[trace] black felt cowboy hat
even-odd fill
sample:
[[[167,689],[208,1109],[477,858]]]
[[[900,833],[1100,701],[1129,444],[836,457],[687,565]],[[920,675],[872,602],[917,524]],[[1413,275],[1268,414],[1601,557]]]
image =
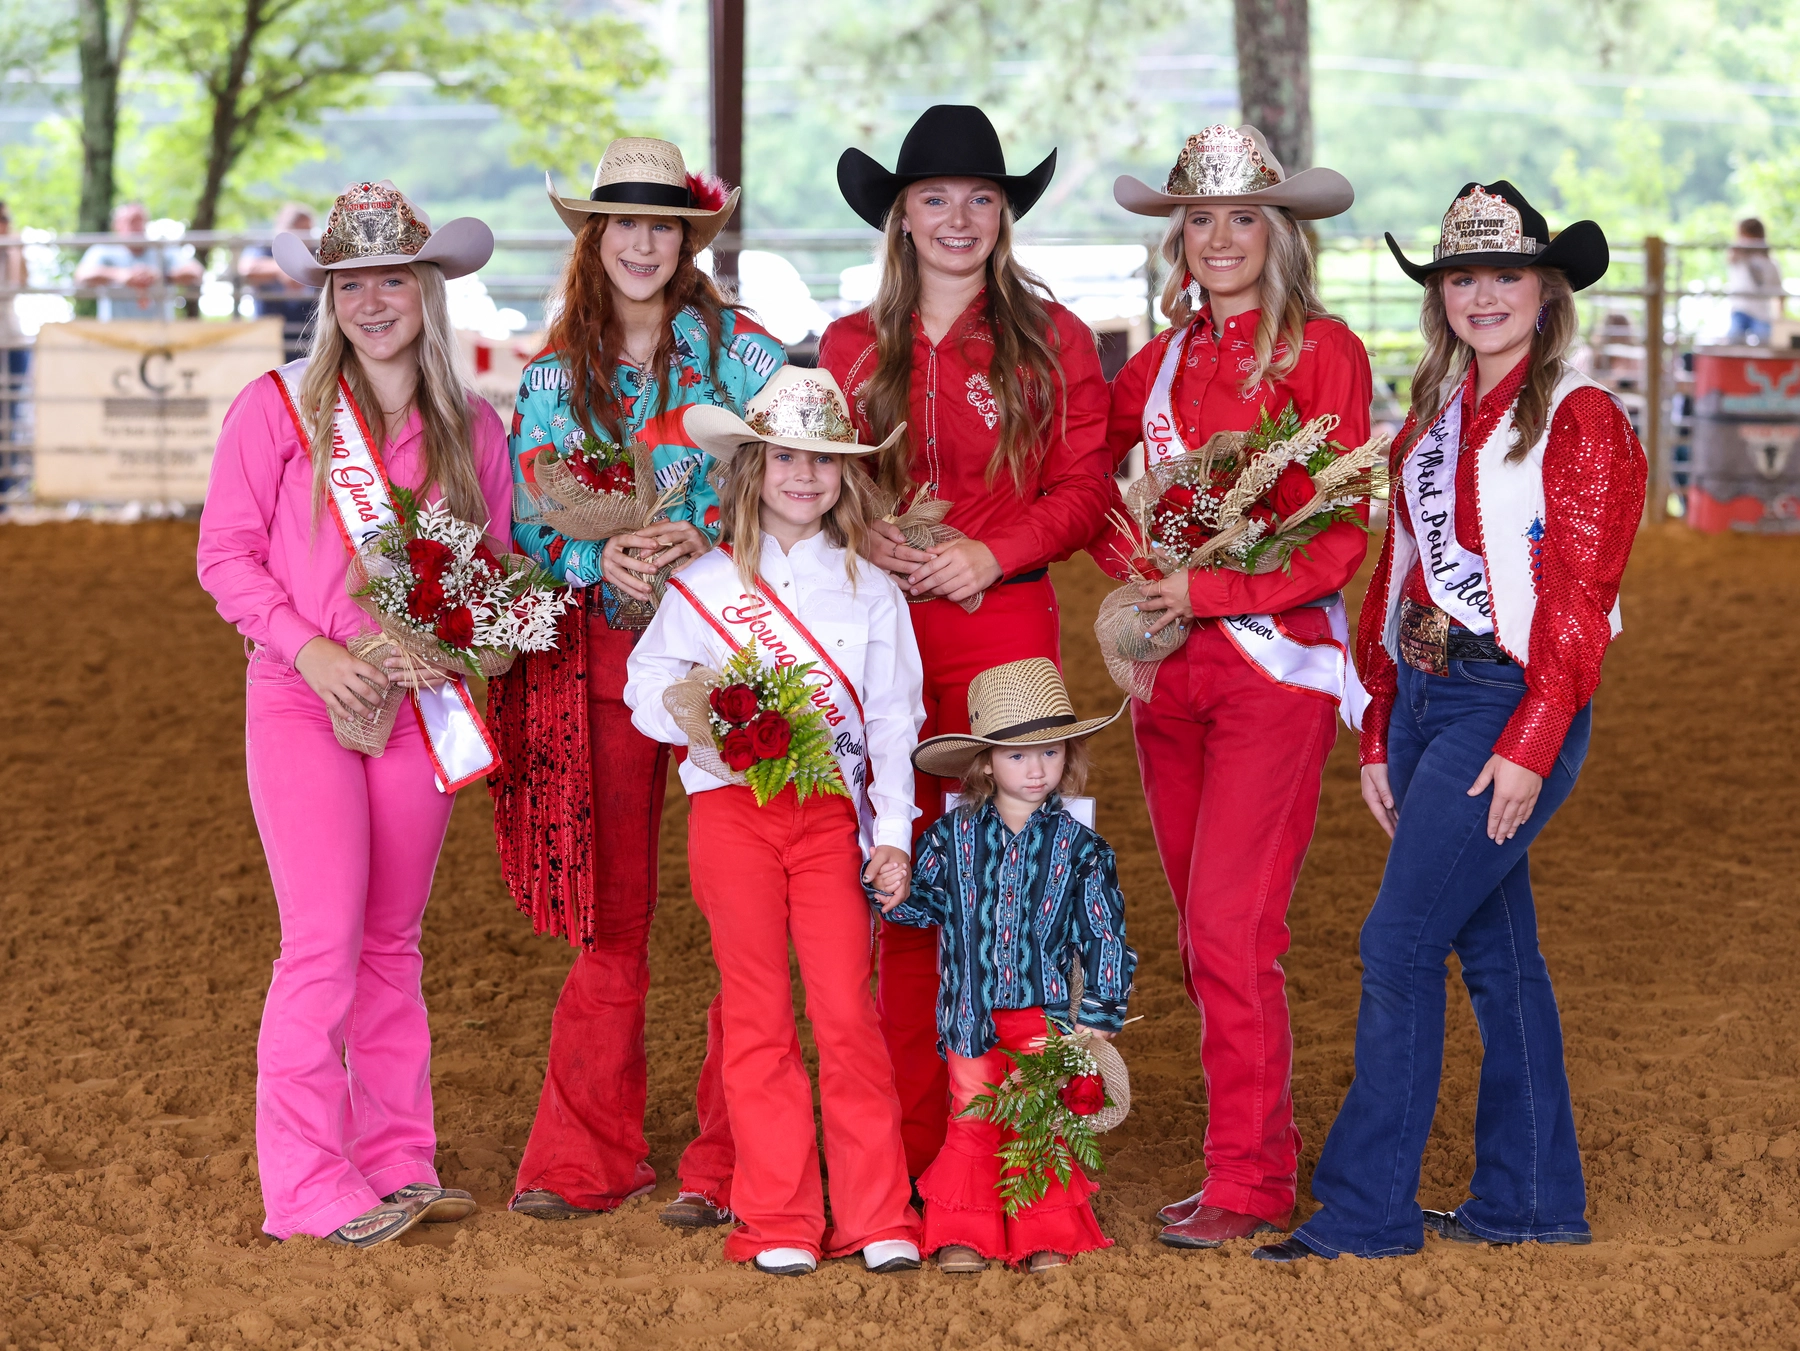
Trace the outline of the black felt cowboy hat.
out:
[[[1430,273],[1456,267],[1490,267],[1523,266],[1560,268],[1573,290],[1579,291],[1597,282],[1609,267],[1609,250],[1602,228],[1592,220],[1575,221],[1552,238],[1545,219],[1509,181],[1501,180],[1486,185],[1471,183],[1465,185],[1445,215],[1431,261],[1417,264],[1406,257],[1391,232],[1385,240],[1402,270],[1415,281],[1424,284]]]
[[[936,105],[926,110],[909,130],[901,147],[894,172],[890,172],[865,152],[851,147],[842,153],[836,173],[842,195],[859,216],[877,229],[882,229],[895,199],[906,186],[931,178],[970,177],[991,180],[1004,190],[1015,219],[1023,216],[1045,191],[1055,171],[1056,150],[1025,175],[1008,175],[998,135],[986,114],[976,107],[964,105]]]

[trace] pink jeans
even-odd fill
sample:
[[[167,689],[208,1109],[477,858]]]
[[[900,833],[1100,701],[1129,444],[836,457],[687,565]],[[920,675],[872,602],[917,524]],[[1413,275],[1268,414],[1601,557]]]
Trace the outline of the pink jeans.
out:
[[[247,692],[247,768],[251,800],[276,895],[282,935],[258,1040],[257,1148],[266,1212],[264,1231],[281,1240],[299,1232],[323,1237],[405,1185],[437,1182],[429,1068],[430,1036],[421,989],[420,926],[454,799],[436,789],[419,724],[404,704],[384,755],[374,759],[338,746],[324,704],[294,670],[258,652],[251,659]]]

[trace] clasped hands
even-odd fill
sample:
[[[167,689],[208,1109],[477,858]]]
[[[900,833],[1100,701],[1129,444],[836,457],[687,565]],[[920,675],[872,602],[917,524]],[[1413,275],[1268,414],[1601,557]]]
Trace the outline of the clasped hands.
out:
[[[991,550],[978,540],[966,538],[923,550],[908,545],[901,531],[890,522],[878,520],[871,523],[868,559],[892,575],[908,596],[940,598],[955,602],[966,601],[998,583],[1004,572]]]

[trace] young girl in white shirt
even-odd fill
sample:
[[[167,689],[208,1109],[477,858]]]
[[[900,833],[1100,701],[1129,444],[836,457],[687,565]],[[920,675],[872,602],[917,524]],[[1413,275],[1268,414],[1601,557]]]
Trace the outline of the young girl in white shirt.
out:
[[[680,747],[690,740],[663,697],[698,665],[718,670],[748,643],[768,667],[807,661],[848,796],[812,792],[802,802],[791,782],[761,807],[751,788],[726,782],[683,756],[680,774],[690,798],[689,851],[692,892],[709,925],[721,979],[725,1094],[737,1155],[731,1205],[741,1225],[726,1238],[726,1256],[776,1275],[814,1271],[819,1259],[861,1252],[871,1271],[916,1269],[920,1219],[911,1207],[892,1072],[870,990],[875,924],[860,877],[904,895],[914,806],[911,755],[923,717],[920,663],[904,601],[888,576],[859,556],[868,520],[865,476],[846,470],[842,458],[883,449],[858,442],[841,392],[828,372],[785,367],[748,403],[743,420],[725,409],[694,405],[685,412],[689,440],[730,465],[721,495],[725,543],[678,574],[628,662],[625,698],[642,733]],[[788,965],[790,939],[797,954],[819,1056],[825,1151],[831,1185],[832,1224],[827,1228],[808,1080],[797,1036]]]

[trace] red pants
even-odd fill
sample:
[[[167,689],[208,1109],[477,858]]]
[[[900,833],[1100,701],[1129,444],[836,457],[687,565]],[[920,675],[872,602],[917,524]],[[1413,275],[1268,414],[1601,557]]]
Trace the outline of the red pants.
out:
[[[635,731],[622,695],[633,633],[613,631],[596,615],[589,624],[589,715],[595,863],[594,906],[598,922],[593,947],[577,953],[553,1013],[545,1084],[514,1192],[546,1189],[583,1208],[609,1210],[656,1185],[643,1128],[647,1096],[645,1004],[649,983],[648,943],[657,900],[658,841],[669,749]],[[698,1085],[699,1137],[687,1148],[678,1167],[682,1189],[702,1193],[716,1204],[728,1205],[733,1154],[716,1053],[720,1012],[716,997],[708,1013],[707,1049]]]
[[[726,1238],[725,1256],[742,1262],[771,1247],[801,1248],[819,1256],[842,1256],[877,1240],[919,1238],[900,1147],[900,1113],[869,987],[875,920],[860,883],[862,860],[853,808],[845,798],[812,796],[801,804],[790,787],[762,808],[749,788],[731,786],[695,794],[690,803],[689,859],[693,892],[709,924],[721,980],[723,1085],[737,1154],[732,1206],[742,1224]],[[809,1081],[798,1040],[789,965],[790,940],[797,956],[818,1055],[825,1158],[830,1180],[832,1223],[827,1230]]]
[[[926,717],[919,737],[968,731],[967,689],[974,676],[994,666],[1040,655],[1060,663],[1059,614],[1054,588],[1047,579],[992,588],[972,616],[944,599],[909,607],[924,670],[923,699]],[[893,1065],[903,1116],[902,1130],[908,1173],[916,1177],[930,1165],[944,1142],[948,1083],[944,1062],[938,1053],[935,1011],[939,988],[937,929],[882,924],[877,999],[882,1029]],[[945,791],[959,791],[959,782],[919,773],[916,777],[916,801],[923,813],[915,823],[915,841],[942,812]]]
[[[1336,703],[1277,684],[1244,658],[1217,624],[1206,624],[1160,665],[1151,701],[1131,704],[1139,761],[1158,851],[1175,900],[1187,993],[1203,1015],[1200,1052],[1208,1103],[1204,1203],[1285,1225],[1295,1203],[1300,1135],[1293,1121],[1291,1090],[1292,1044],[1280,957],[1290,947],[1286,913],[1315,825],[1324,762],[1336,736]]]
[[[993,1016],[1001,1044],[980,1058],[968,1059],[952,1053],[947,1057],[952,1102],[943,1149],[919,1180],[919,1191],[926,1202],[924,1250],[929,1253],[951,1245],[969,1246],[987,1258],[1020,1263],[1041,1250],[1071,1255],[1112,1246],[1099,1228],[1088,1199],[1099,1189],[1076,1166],[1066,1187],[1051,1178],[1046,1196],[1009,1219],[997,1188],[1003,1174],[997,1152],[1014,1135],[993,1123],[954,1116],[1013,1069],[1008,1050],[1026,1049],[1046,1032],[1043,1008],[1019,1010],[996,1010]]]

